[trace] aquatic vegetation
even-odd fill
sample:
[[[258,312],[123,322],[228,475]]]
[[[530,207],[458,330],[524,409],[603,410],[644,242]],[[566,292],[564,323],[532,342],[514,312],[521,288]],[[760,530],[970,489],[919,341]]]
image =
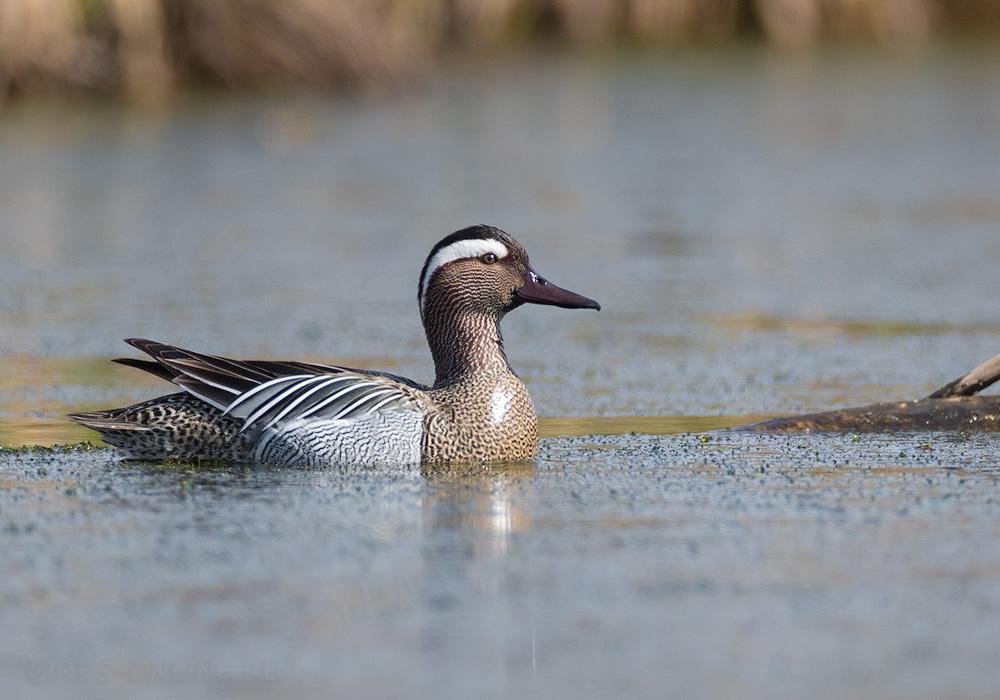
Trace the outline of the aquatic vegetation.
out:
[[[108,448],[89,442],[80,442],[69,444],[45,445],[30,445],[16,446],[0,445],[0,456],[21,456],[62,455],[74,453],[89,453]]]

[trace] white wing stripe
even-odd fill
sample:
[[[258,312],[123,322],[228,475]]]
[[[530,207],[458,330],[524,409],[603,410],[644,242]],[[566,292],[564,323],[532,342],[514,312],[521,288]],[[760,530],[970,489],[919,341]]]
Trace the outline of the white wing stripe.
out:
[[[310,376],[309,378],[298,381],[285,388],[264,400],[262,404],[256,407],[245,419],[245,427],[256,421],[264,415],[268,413],[283,401],[291,398],[296,392],[309,385],[318,381],[322,381],[322,377]]]
[[[326,378],[321,376],[319,379],[326,379],[307,391],[303,392],[298,398],[291,402],[264,426],[263,430],[267,430],[282,419],[309,397],[326,388],[346,379],[343,377]],[[306,381],[295,386],[303,387],[306,386]]]
[[[388,396],[375,404],[376,405],[371,406],[366,409],[366,413],[374,413],[387,404],[399,398],[397,394],[393,393]]]
[[[233,410],[261,392],[269,390],[286,383],[291,383],[316,376],[317,375],[291,375],[280,377],[261,384],[245,392],[237,397],[228,407],[225,412],[227,414],[232,413]]]
[[[360,381],[337,392],[311,407],[296,417],[300,419],[308,417],[319,412],[345,395],[356,389],[366,387],[375,388],[380,385],[370,382],[362,382]],[[342,413],[339,409],[333,417],[334,419]]]
[[[351,412],[371,400],[391,391],[393,389],[386,388],[379,391],[364,394],[350,405],[339,410],[335,417],[344,417],[349,416]]]
[[[207,385],[224,391],[235,396],[238,396],[238,391],[230,386],[214,381],[208,379],[202,374],[194,370],[188,370],[186,375],[193,377],[202,383]]]
[[[329,375],[291,375],[271,380],[252,389],[239,396],[228,408],[226,413],[234,413],[234,409],[249,403],[248,411],[253,411],[255,406],[267,401],[277,393],[287,390],[279,388],[284,384],[291,384],[296,385],[300,382],[304,382],[303,386],[313,382],[329,379],[331,383],[356,380],[356,376],[350,375],[330,377]],[[275,392],[266,397],[261,395],[272,390]]]
[[[290,375],[269,380],[237,396],[223,412],[238,417],[245,413],[243,431],[262,424],[261,430],[266,431],[283,420],[299,420],[322,415],[324,420],[336,420],[348,418],[355,414],[368,414],[406,398],[406,394],[398,388],[351,373],[340,375]]]

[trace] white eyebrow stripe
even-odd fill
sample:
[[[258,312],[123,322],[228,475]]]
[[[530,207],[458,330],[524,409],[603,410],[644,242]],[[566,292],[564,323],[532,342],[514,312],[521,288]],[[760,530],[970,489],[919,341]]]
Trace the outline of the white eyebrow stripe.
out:
[[[477,258],[487,253],[493,253],[499,258],[505,258],[509,253],[508,248],[498,240],[486,238],[488,239],[471,239],[457,241],[438,250],[431,259],[426,268],[427,272],[424,278],[420,292],[421,305],[423,303],[430,281],[435,271],[445,264],[461,259],[470,258]]]

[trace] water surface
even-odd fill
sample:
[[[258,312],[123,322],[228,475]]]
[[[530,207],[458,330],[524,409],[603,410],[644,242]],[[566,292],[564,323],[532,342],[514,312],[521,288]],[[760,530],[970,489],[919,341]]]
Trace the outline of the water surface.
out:
[[[5,456],[0,505],[5,544],[0,557],[5,642],[0,644],[0,669],[6,690],[16,697],[427,697],[580,697],[789,698],[908,697],[991,697],[997,689],[995,666],[1000,589],[998,472],[990,439],[926,434],[917,439],[781,436],[566,438],[545,440],[539,463],[492,470],[325,471],[183,468],[109,463],[108,453]]]
[[[88,408],[150,395],[132,370],[86,371],[67,381],[62,362],[90,362],[130,351],[119,339],[136,335],[233,356],[312,358],[387,368],[427,382],[432,375],[415,308],[416,279],[427,250],[443,234],[477,221],[499,225],[524,241],[537,268],[556,282],[602,301],[600,315],[544,308],[521,309],[504,323],[510,361],[528,382],[541,416],[777,414],[922,395],[1000,350],[996,309],[1000,164],[1000,56],[986,49],[942,48],[911,56],[840,54],[799,57],[753,51],[612,58],[536,59],[465,77],[454,76],[418,92],[380,100],[195,98],[162,115],[98,108],[58,109],[28,104],[0,119],[0,328],[0,354],[57,364],[23,392],[27,406],[2,406],[4,420],[19,419],[57,393],[66,409]],[[20,383],[22,374],[5,361],[1,381]],[[45,407],[39,420],[58,420],[58,411]]]
[[[0,452],[0,673],[11,697],[481,697],[876,698],[997,697],[1000,631],[1000,518],[994,436],[969,434],[701,437],[695,433],[782,414],[922,396],[1000,351],[1000,54],[987,47],[942,47],[900,56],[839,51],[802,56],[756,51],[532,58],[473,73],[453,73],[418,91],[383,98],[195,97],[155,115],[104,106],[20,105],[0,116],[0,444],[55,444],[88,438],[63,413],[139,401],[169,387],[106,359],[132,350],[119,341],[135,335],[229,356],[298,358],[388,370],[426,381],[433,377],[414,302],[420,264],[438,237],[475,222],[499,225],[524,242],[537,269],[556,283],[600,300],[600,314],[522,307],[503,323],[509,358],[532,392],[544,437],[538,463],[486,470],[316,471],[123,464],[109,450]]]

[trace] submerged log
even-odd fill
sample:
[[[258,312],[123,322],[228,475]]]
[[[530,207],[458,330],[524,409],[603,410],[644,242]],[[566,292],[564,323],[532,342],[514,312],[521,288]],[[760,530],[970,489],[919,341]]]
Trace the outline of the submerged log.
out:
[[[1000,395],[978,396],[979,392],[1000,379],[1000,354],[925,397],[914,401],[888,402],[823,412],[781,417],[732,429],[738,431],[765,432],[886,432],[913,430],[955,431],[962,430],[1000,431]]]
[[[906,402],[889,402],[830,411],[777,418],[732,429],[738,431],[767,432],[886,432],[916,430],[953,431],[968,429],[983,430],[1000,430],[1000,396],[981,396],[924,399]]]

